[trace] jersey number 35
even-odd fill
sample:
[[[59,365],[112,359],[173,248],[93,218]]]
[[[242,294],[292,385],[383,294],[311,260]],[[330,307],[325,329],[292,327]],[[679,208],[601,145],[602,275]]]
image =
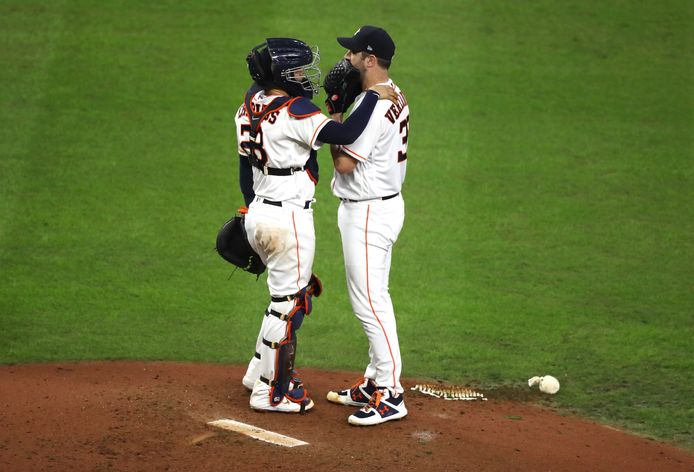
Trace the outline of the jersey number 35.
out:
[[[406,153],[409,130],[409,114],[407,117],[400,121],[400,134],[402,135],[404,130],[404,134],[402,138],[403,149],[398,152],[398,162],[401,162],[407,159],[407,151]]]

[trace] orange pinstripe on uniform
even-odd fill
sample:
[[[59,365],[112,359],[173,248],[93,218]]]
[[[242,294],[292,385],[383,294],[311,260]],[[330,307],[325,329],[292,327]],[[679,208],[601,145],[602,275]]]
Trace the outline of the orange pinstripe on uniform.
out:
[[[371,310],[379,325],[385,337],[387,343],[390,356],[393,363],[393,388],[396,388],[396,381],[395,377],[396,365],[392,351],[391,344],[383,325],[376,312],[372,304],[369,281],[368,249],[368,227],[370,208],[370,204],[367,208],[367,212],[365,228],[365,237],[366,271],[366,285],[368,299]]]
[[[354,151],[345,146],[342,146],[342,149],[351,156],[355,158],[359,159],[363,161],[367,161],[367,158],[362,156]]]
[[[300,248],[298,234],[296,226],[295,216],[295,212],[292,211],[292,223],[293,225],[296,244],[297,268],[297,280],[296,282],[297,290],[299,290],[303,287],[300,286],[301,274],[301,269]]]

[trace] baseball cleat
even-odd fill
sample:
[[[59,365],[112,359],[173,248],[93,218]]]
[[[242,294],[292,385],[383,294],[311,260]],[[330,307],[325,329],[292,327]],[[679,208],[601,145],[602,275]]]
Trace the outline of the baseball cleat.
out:
[[[286,398],[284,398],[279,404],[274,406],[269,404],[269,402],[265,405],[255,405],[251,402],[251,408],[256,411],[278,412],[283,413],[303,413],[313,408],[314,402],[309,398],[306,399],[299,403],[297,403]]]
[[[278,404],[273,405],[270,400],[270,389],[261,380],[257,380],[250,398],[250,406],[253,410],[262,411],[288,413],[303,413],[313,408],[314,404],[306,389],[302,387],[293,389],[286,393],[284,397]]]
[[[350,406],[356,406],[360,407],[368,404],[371,397],[377,389],[375,384],[372,379],[362,378],[355,383],[352,387],[337,392],[331,391],[326,395],[327,400],[334,403]]]
[[[407,415],[407,410],[405,406],[403,394],[394,396],[389,389],[378,389],[373,394],[368,404],[353,414],[348,417],[348,422],[353,425],[360,426],[369,426],[383,423],[388,421],[401,419]]]

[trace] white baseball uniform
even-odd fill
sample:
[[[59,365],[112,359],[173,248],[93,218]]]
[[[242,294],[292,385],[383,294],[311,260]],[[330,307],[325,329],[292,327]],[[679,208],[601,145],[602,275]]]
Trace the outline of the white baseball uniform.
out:
[[[338,210],[338,223],[341,234],[348,290],[353,310],[360,321],[369,341],[370,362],[365,371],[364,377],[374,380],[378,387],[388,387],[399,393],[403,392],[400,377],[402,366],[394,311],[388,288],[392,249],[404,222],[404,201],[400,193],[406,174],[407,144],[409,128],[409,108],[404,95],[391,79],[386,84],[391,85],[398,92],[399,100],[396,104],[386,101],[379,101],[365,130],[355,142],[340,149],[358,161],[354,172],[342,174],[335,172],[332,182],[333,194],[342,200]],[[354,109],[359,106],[363,97],[363,92],[355,101]]]
[[[268,267],[268,286],[272,296],[290,295],[305,287],[311,275],[315,238],[311,205],[315,192],[315,183],[309,172],[301,171],[286,176],[266,175],[260,169],[253,167],[253,188],[256,196],[245,218],[245,225],[250,244]],[[319,132],[330,119],[319,112],[303,117],[292,116],[289,105],[272,112],[261,124],[262,146],[265,152],[267,166],[280,169],[305,166],[312,149],[317,150],[323,145],[315,140]],[[250,121],[242,104],[235,118],[239,154],[245,154],[244,144],[249,141]],[[262,107],[269,105],[278,95],[268,96],[261,90],[253,98],[252,105]],[[279,205],[263,203],[264,200],[283,204]]]
[[[271,297],[281,297],[292,295],[307,286],[311,275],[315,249],[315,239],[312,204],[316,185],[308,171],[297,171],[290,175],[267,175],[257,167],[253,167],[253,188],[256,196],[249,206],[244,222],[250,246],[258,253],[268,270],[267,282]],[[317,134],[330,120],[313,105],[313,109],[294,107],[289,103],[268,114],[260,125],[260,132],[256,141],[261,147],[251,148],[267,167],[281,169],[301,167],[305,165],[312,151],[320,148],[322,143],[316,141]],[[273,379],[275,375],[277,351],[263,343],[263,338],[270,343],[277,343],[289,335],[287,322],[275,316],[265,316],[256,344],[257,355],[251,359],[244,381],[255,382],[250,402],[267,402],[269,385],[255,380],[262,376],[267,379]],[[235,118],[239,154],[245,154],[249,144],[250,120],[243,104],[238,111]],[[257,113],[279,96],[268,96],[261,90],[250,101]],[[289,312],[294,305],[293,301],[273,301],[267,309],[284,314]]]

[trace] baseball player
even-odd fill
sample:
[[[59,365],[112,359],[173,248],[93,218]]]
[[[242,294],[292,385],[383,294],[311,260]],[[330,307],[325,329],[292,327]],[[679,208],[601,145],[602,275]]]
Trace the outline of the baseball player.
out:
[[[326,117],[310,100],[317,91],[320,77],[318,48],[313,50],[302,41],[289,38],[268,38],[265,42],[255,47],[246,58],[253,83],[235,117],[239,155],[250,167],[252,175],[241,168],[241,188],[249,202],[244,224],[248,242],[268,269],[267,283],[271,297],[256,343],[256,352],[249,365],[242,384],[251,390],[250,407],[257,410],[297,413],[312,409],[313,402],[294,370],[297,341],[296,334],[305,316],[311,312],[313,295],[318,296],[322,289],[320,282],[312,273],[315,245],[312,205],[318,174],[315,156],[322,143],[351,143],[362,133],[379,98],[396,99],[395,93],[387,87],[374,85],[365,92],[362,114],[355,113],[344,123],[338,123]]]
[[[356,113],[365,105],[366,91],[378,83],[393,88],[399,97],[396,103],[378,102],[366,128],[357,140],[350,144],[331,147],[335,170],[332,185],[333,194],[341,200],[338,211],[338,223],[341,235],[348,291],[353,310],[362,325],[369,342],[369,363],[362,378],[349,389],[328,392],[327,399],[332,402],[361,408],[348,417],[349,424],[364,426],[373,425],[405,417],[407,413],[400,378],[402,367],[394,310],[388,288],[392,251],[404,222],[404,204],[401,191],[406,172],[409,125],[409,107],[404,94],[390,78],[388,70],[395,51],[395,43],[384,29],[373,26],[363,26],[351,37],[338,37],[337,42],[348,50],[343,57],[360,73],[362,94],[356,97],[352,114]],[[331,113],[332,118],[338,121],[342,119],[342,113]]]

